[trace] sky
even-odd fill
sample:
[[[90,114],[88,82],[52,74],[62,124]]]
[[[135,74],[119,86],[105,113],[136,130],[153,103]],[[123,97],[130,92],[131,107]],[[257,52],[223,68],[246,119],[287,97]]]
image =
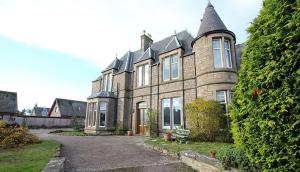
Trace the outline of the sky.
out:
[[[195,37],[208,0],[100,0],[0,0],[0,90],[18,92],[18,110],[33,108],[36,102],[41,107],[51,107],[55,98],[62,98],[85,101],[91,92],[91,81],[101,75],[101,71],[117,57],[121,57],[129,50],[134,51],[140,48],[140,36],[143,30],[152,35],[154,42],[186,29]],[[228,29],[236,33],[237,44],[245,42],[247,38],[246,30],[253,19],[257,16],[262,5],[262,0],[210,0]]]

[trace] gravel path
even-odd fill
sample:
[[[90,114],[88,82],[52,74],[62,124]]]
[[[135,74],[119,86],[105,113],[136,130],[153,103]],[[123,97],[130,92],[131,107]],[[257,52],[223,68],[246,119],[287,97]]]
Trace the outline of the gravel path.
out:
[[[191,169],[184,165],[178,160],[155,151],[147,149],[143,146],[145,138],[137,136],[132,137],[122,136],[60,136],[47,133],[51,130],[32,130],[30,131],[43,139],[53,139],[63,144],[62,151],[62,156],[66,157],[66,172],[85,172],[108,171],[116,172],[120,171],[137,172],[141,171],[150,172],[154,171],[157,172],[177,172],[192,171]]]

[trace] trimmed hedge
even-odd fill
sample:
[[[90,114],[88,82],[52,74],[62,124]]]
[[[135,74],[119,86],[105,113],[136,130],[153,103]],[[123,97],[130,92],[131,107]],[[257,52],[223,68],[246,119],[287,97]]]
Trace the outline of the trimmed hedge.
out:
[[[264,0],[262,8],[259,15],[253,22],[248,30],[250,34],[247,44],[247,48],[243,54],[241,68],[235,90],[232,109],[231,113],[233,134],[236,145],[243,149],[252,162],[256,163],[262,167],[262,171],[299,171],[300,167],[300,63],[300,0]]]
[[[215,140],[218,135],[221,128],[222,122],[223,111],[220,105],[216,101],[212,100],[206,100],[199,98],[201,99],[197,99],[190,103],[186,105],[187,115],[187,121],[189,128],[191,131],[189,138],[192,140],[197,141],[215,141]]]

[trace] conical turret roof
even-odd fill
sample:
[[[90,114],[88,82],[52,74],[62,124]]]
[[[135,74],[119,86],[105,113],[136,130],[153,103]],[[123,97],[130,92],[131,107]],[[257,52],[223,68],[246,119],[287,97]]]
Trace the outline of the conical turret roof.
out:
[[[205,35],[207,35],[211,33],[220,33],[218,32],[225,33],[223,32],[231,34],[235,39],[235,36],[233,32],[229,31],[219,16],[215,10],[213,5],[209,2],[206,8],[204,13],[203,18],[201,21],[200,28],[199,28],[197,36],[192,43],[192,45],[198,39]]]

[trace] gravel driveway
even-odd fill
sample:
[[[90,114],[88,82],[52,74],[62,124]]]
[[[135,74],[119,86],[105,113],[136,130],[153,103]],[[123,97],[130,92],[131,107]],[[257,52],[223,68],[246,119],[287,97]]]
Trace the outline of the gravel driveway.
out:
[[[143,146],[145,138],[137,136],[132,137],[122,136],[60,136],[47,133],[51,130],[41,129],[43,130],[32,130],[30,131],[43,139],[53,139],[63,144],[62,151],[62,156],[66,157],[66,171],[77,172],[85,172],[108,171],[119,172],[128,171],[143,171],[150,172],[154,171],[159,172],[177,172],[193,171],[188,167],[186,166],[178,160],[155,151],[147,149]]]

